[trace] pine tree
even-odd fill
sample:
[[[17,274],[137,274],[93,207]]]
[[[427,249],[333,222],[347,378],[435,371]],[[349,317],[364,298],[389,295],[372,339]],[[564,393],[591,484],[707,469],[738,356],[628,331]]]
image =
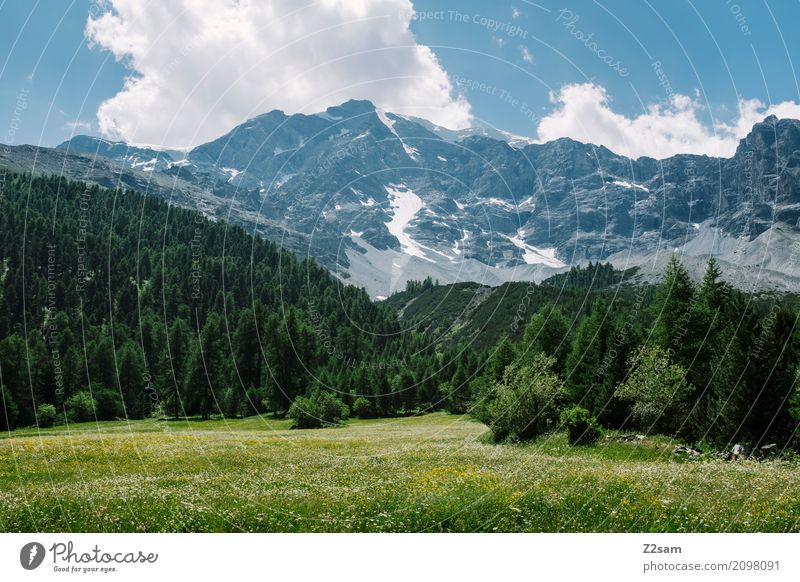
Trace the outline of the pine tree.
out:
[[[252,394],[259,386],[261,379],[261,369],[262,355],[254,312],[250,309],[245,309],[240,312],[234,338],[234,346],[236,368],[241,385],[246,394]]]
[[[692,309],[694,301],[694,286],[686,270],[673,254],[667,264],[662,281],[656,290],[656,296],[651,309],[655,322],[653,326],[652,340],[669,354],[672,360],[686,368],[691,365],[694,355],[694,346],[692,328]]]
[[[484,366],[484,373],[490,378],[492,382],[497,382],[502,380],[506,368],[510,365],[517,359],[517,355],[515,347],[508,337],[504,336],[491,352]]]
[[[570,349],[569,334],[569,322],[559,309],[551,304],[547,304],[538,311],[531,319],[525,329],[521,350],[522,354],[521,358],[522,362],[528,362],[538,354],[542,353],[555,358],[554,370],[559,374],[563,371],[567,355]]]
[[[178,419],[181,414],[182,404],[181,392],[186,383],[186,366],[190,357],[189,334],[189,327],[183,319],[176,319],[170,327],[168,342],[169,349],[164,352],[165,362],[161,368],[168,371],[165,375],[165,385],[171,387],[169,400],[171,404],[174,418]]]
[[[613,393],[613,389],[607,386],[604,369],[608,364],[604,362],[610,336],[611,323],[608,305],[603,297],[599,296],[594,302],[590,315],[582,319],[579,325],[565,364],[565,380],[569,397],[571,401],[587,409],[595,416],[607,405]]]
[[[736,332],[735,311],[732,307],[733,298],[730,287],[721,280],[721,273],[717,263],[712,257],[708,262],[704,277],[696,293],[692,308],[692,334],[686,334],[684,355],[688,358],[691,349],[691,362],[687,370],[688,381],[698,389],[697,399],[687,424],[688,434],[695,440],[703,439],[724,444],[735,434],[741,419],[741,388],[739,376],[743,372],[737,365],[743,358],[741,346]]]
[[[0,366],[2,370],[5,389],[9,395],[7,399],[9,415],[16,416],[17,426],[26,426],[34,424],[35,420],[34,408],[43,402],[35,402],[31,394],[32,390],[27,365],[27,349],[24,341],[19,334],[14,334],[0,341]],[[18,411],[16,415],[11,414],[14,410]]]
[[[139,345],[128,339],[119,351],[119,386],[122,396],[126,418],[133,419],[143,418],[147,415],[149,402],[148,384],[146,379],[143,354]]]

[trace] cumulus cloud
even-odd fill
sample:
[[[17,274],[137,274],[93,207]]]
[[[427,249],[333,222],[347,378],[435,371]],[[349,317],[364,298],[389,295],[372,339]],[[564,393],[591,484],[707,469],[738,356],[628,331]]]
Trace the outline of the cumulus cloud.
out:
[[[712,128],[700,119],[705,107],[696,99],[675,93],[667,104],[651,104],[644,113],[631,117],[615,112],[606,89],[596,84],[566,84],[556,93],[550,94],[550,100],[557,107],[538,124],[538,140],[542,142],[564,137],[605,146],[617,153],[633,157],[648,156],[659,159],[682,153],[691,153],[725,157],[732,157],[740,139],[746,136],[754,124],[773,114],[779,117],[800,118],[800,104],[789,101],[767,107],[759,99],[739,100],[739,117],[732,123],[719,122]]]
[[[194,145],[216,138],[248,118],[273,109],[312,113],[353,98],[371,100],[384,109],[424,117],[444,127],[465,128],[471,123],[471,108],[463,96],[457,95],[448,76],[429,47],[418,44],[409,26],[413,11],[411,0],[319,0],[311,5],[290,0],[176,0],[168,2],[143,2],[139,0],[106,0],[104,13],[89,18],[84,32],[93,46],[109,51],[132,71],[120,92],[101,104],[96,116],[101,133],[126,141],[176,147]]]
[[[523,45],[519,46],[521,57],[526,63],[533,64],[534,60],[533,55],[527,47]]]

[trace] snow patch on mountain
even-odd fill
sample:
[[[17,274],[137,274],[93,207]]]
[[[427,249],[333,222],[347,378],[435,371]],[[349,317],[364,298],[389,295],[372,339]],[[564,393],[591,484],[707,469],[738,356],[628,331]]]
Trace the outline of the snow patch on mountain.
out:
[[[138,169],[147,172],[153,172],[158,162],[158,158],[153,158],[146,161],[135,161],[131,163],[131,169]]]
[[[555,268],[560,268],[566,265],[555,257],[556,248],[541,249],[528,244],[524,241],[525,231],[521,228],[514,237],[507,236],[508,240],[518,248],[524,251],[523,258],[526,264],[531,265],[541,264]]]
[[[642,185],[627,181],[623,180],[616,180],[612,182],[615,186],[619,186],[630,189],[637,189],[649,193],[650,191],[648,188]]]
[[[318,117],[331,122],[339,121],[343,118],[341,117],[337,117],[330,114],[326,111],[325,112],[321,112],[314,114]]]
[[[480,201],[484,204],[492,205],[501,207],[510,210],[516,210],[517,208],[515,205],[503,200],[496,198],[490,198]]]
[[[228,181],[229,183],[242,173],[242,171],[234,168],[221,168],[220,170],[224,173],[228,175]]]
[[[418,150],[407,145],[398,134],[394,127],[395,121],[388,118],[385,111],[377,107],[375,110],[379,119],[400,142],[404,150],[408,156],[415,160],[418,159],[419,152]]]
[[[455,256],[450,261],[455,261],[457,257],[462,256],[462,248],[466,242],[469,237],[469,231],[463,229],[462,239],[454,241],[454,244],[452,250]]]
[[[192,165],[190,161],[187,159],[181,159],[167,164],[167,168],[170,169],[174,167],[184,167]]]
[[[403,253],[432,262],[425,254],[421,246],[409,235],[405,231],[417,214],[424,206],[422,199],[404,184],[395,185],[391,184],[384,187],[390,199],[390,205],[392,212],[392,217],[390,221],[385,223],[388,230],[399,242]]]

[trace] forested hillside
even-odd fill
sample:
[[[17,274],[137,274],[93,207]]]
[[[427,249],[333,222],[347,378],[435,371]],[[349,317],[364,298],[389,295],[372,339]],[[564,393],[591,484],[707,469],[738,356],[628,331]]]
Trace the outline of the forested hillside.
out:
[[[64,420],[139,418],[153,414],[185,415],[240,414],[287,410],[296,397],[324,386],[339,392],[346,404],[363,394],[370,404],[362,414],[389,414],[436,401],[437,371],[449,356],[433,353],[424,337],[414,332],[401,332],[394,310],[371,301],[364,291],[341,284],[311,260],[300,260],[267,241],[228,224],[211,222],[201,213],[167,206],[164,202],[129,191],[115,191],[59,179],[9,173],[3,175],[0,203],[0,260],[2,281],[0,307],[0,368],[3,390],[2,425],[13,427]]]
[[[430,280],[409,283],[407,290],[382,303],[372,302],[365,291],[341,283],[311,260],[302,260],[256,234],[130,191],[108,190],[62,179],[3,173],[0,203],[0,376],[3,396],[0,420],[4,428],[113,418],[243,416],[265,412],[288,413],[300,428],[338,421],[352,413],[362,418],[439,410],[470,414],[487,423],[497,440],[532,437],[568,423],[632,428],[721,447],[736,441],[796,446],[800,401],[796,387],[799,347],[796,329],[796,301],[792,296],[754,297],[725,284],[713,260],[703,280],[695,284],[675,258],[658,286],[637,284],[634,271],[621,273],[599,263],[576,269],[540,284],[512,283],[491,289],[472,283],[441,286]]]
[[[627,309],[636,297],[648,302],[652,299],[655,287],[641,283],[633,286],[637,269],[631,269],[625,272],[617,271],[610,264],[590,263],[585,267],[573,267],[568,272],[550,277],[540,284],[529,282],[511,282],[495,287],[468,282],[445,285],[434,284],[430,279],[421,282],[411,281],[404,290],[389,297],[385,303],[398,310],[404,326],[427,331],[441,343],[456,342],[468,344],[475,350],[482,351],[493,346],[505,336],[513,340],[521,339],[527,321],[538,311],[548,305],[557,304],[561,310],[576,320],[588,313],[594,298],[602,295],[614,302],[619,310]]]
[[[561,424],[569,426],[578,415],[585,431],[596,421],[605,426],[634,428],[643,432],[673,435],[685,441],[724,448],[738,442],[760,445],[797,446],[800,417],[800,393],[797,388],[798,336],[792,297],[756,298],[738,291],[723,281],[717,264],[710,259],[703,281],[694,283],[676,257],[671,258],[661,283],[654,289],[643,286],[634,289],[633,296],[596,292],[585,316],[579,317],[561,304],[545,304],[528,323],[519,342],[501,339],[480,374],[472,383],[472,413],[489,424],[496,437],[532,437]]]

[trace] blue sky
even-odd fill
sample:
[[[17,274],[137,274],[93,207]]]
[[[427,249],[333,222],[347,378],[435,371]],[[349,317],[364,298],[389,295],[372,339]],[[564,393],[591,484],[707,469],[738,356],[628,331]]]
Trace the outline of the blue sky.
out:
[[[800,91],[792,58],[800,65],[800,38],[786,24],[800,22],[800,2],[737,2],[739,19],[723,1],[686,1],[634,2],[628,0],[536,2],[484,2],[476,0],[416,0],[417,11],[445,10],[445,22],[418,20],[414,26],[419,42],[433,46],[445,69],[452,74],[484,80],[493,85],[505,86],[540,112],[550,110],[547,93],[565,83],[597,82],[603,84],[614,98],[615,108],[630,115],[642,110],[641,101],[648,103],[667,97],[651,65],[659,60],[675,92],[691,95],[698,88],[714,113],[728,119],[735,114],[737,97],[758,98],[767,103],[798,99]],[[468,94],[476,113],[509,130],[518,128],[523,116],[479,90]],[[479,24],[450,21],[450,11],[480,15],[521,26],[528,33],[525,38],[494,33]],[[578,30],[593,35],[598,45],[622,64],[629,74],[624,77],[603,62],[570,32]],[[535,57],[533,66],[520,61],[519,45],[524,43]],[[561,16],[564,7],[580,19],[567,31],[568,14]],[[523,75],[516,67],[523,67],[531,76]],[[498,46],[496,38],[504,38],[504,46]],[[515,6],[520,17],[511,18]]]
[[[744,127],[771,111],[793,116],[800,94],[796,68],[800,61],[800,40],[791,27],[800,21],[800,2],[755,1],[541,1],[415,0],[416,19],[408,21],[404,0],[379,0],[363,4],[350,0],[338,12],[309,3],[295,16],[296,2],[273,0],[268,9],[231,7],[199,12],[205,3],[198,0],[173,9],[152,2],[148,11],[130,0],[94,3],[84,0],[7,1],[0,3],[0,142],[54,145],[78,132],[169,146],[189,146],[219,134],[246,118],[274,108],[311,112],[348,97],[368,98],[388,109],[430,117],[443,124],[484,124],[541,140],[562,135],[611,145],[629,154],[668,154],[679,148],[711,154],[727,152]],[[235,45],[229,60],[207,65],[222,48]],[[85,30],[90,14],[98,21],[87,37]],[[126,89],[127,77],[145,81]],[[747,115],[742,115],[742,100],[751,100]],[[433,104],[429,115],[421,114],[427,103]],[[276,35],[284,45],[269,44]],[[680,126],[682,133],[665,135]]]
[[[0,111],[4,115],[0,120],[0,135],[5,135],[14,115],[20,95],[24,96],[27,103],[20,116],[15,143],[54,145],[70,135],[71,131],[67,124],[78,119],[92,120],[100,102],[110,97],[121,88],[126,69],[116,62],[110,53],[89,49],[83,33],[91,4],[87,1],[66,2],[55,0],[25,1],[15,0],[0,3],[0,54],[3,58],[0,73]]]

